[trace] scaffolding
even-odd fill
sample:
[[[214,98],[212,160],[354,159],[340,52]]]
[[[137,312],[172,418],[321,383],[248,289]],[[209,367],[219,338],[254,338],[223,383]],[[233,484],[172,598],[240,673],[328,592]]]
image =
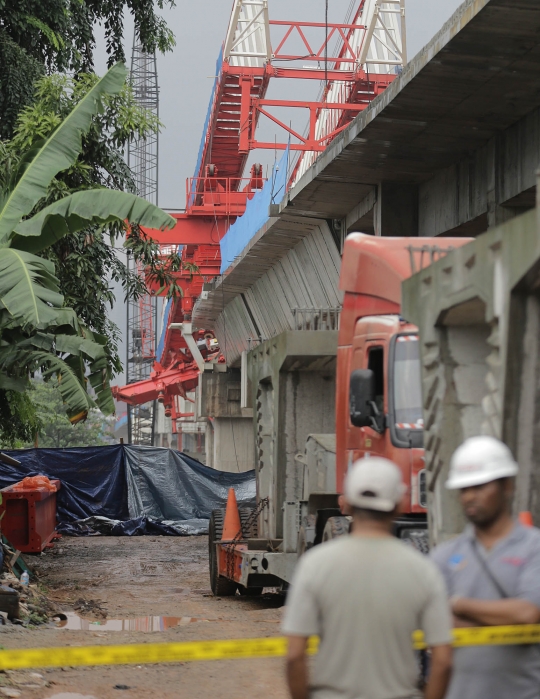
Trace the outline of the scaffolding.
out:
[[[148,378],[151,372],[156,350],[157,312],[157,299],[148,293],[137,300],[129,300],[127,306],[127,350],[126,377],[127,383],[134,383]],[[138,194],[154,204],[158,204],[158,134],[154,133],[143,139],[136,139],[130,142],[128,149],[128,164],[132,172]],[[159,97],[156,60],[155,54],[149,54],[143,51],[139,38],[135,34],[133,43],[131,67],[131,82],[137,104],[141,107],[158,116]],[[155,401],[138,406],[128,406],[128,443],[140,445],[154,445],[156,408]],[[128,268],[144,278],[144,269],[128,255]]]

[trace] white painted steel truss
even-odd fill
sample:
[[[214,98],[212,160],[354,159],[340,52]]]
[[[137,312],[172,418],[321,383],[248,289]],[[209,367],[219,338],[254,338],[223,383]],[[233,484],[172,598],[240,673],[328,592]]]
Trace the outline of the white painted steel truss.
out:
[[[356,21],[357,25],[368,28],[353,32],[349,42],[358,57],[358,66],[364,68],[367,73],[399,73],[407,61],[405,13],[405,0],[366,0],[362,11]],[[317,118],[316,133],[318,139],[333,132],[339,122],[341,111],[334,109],[321,109]],[[345,103],[350,100],[352,85],[348,82],[334,81],[328,87],[325,101],[329,103]],[[297,182],[314,162],[319,153],[313,152],[302,153],[293,184]]]
[[[271,52],[270,29],[268,11],[268,0],[235,0],[224,47],[224,60],[233,66],[261,67],[271,60]]]

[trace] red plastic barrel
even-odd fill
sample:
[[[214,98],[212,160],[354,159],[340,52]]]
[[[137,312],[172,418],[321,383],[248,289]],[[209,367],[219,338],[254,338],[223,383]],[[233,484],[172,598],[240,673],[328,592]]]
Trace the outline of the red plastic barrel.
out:
[[[56,487],[54,491],[46,487],[34,488],[24,488],[18,483],[1,490],[2,500],[0,507],[2,533],[13,546],[22,552],[33,553],[41,553],[55,536],[56,522],[56,494],[61,485],[59,480],[51,480],[50,483]]]

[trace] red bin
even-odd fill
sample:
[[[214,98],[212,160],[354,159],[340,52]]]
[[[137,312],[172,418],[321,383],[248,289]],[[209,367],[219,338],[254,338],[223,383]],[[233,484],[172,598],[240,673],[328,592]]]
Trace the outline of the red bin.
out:
[[[55,536],[56,522],[56,493],[61,485],[59,480],[51,480],[50,484],[56,487],[54,491],[47,488],[22,488],[18,483],[1,490],[2,500],[0,507],[2,533],[13,546],[22,552],[33,553],[41,553]]]

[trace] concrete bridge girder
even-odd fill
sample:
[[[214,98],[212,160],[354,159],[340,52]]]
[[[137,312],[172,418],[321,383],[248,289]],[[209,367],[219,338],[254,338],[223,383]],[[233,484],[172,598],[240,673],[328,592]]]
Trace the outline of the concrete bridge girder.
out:
[[[419,327],[421,343],[426,458],[432,532],[435,541],[444,540],[461,530],[463,523],[455,492],[446,491],[444,486],[452,453],[465,438],[479,434],[489,434],[503,439],[512,449],[520,465],[515,509],[532,511],[536,522],[540,522],[540,500],[532,487],[537,471],[536,427],[540,419],[540,364],[537,360],[540,335],[540,304],[538,300],[538,284],[540,280],[540,229],[536,211],[531,211],[500,225],[413,276],[403,284],[403,315]]]
[[[373,185],[370,191],[343,219],[347,232],[359,231],[390,236],[451,236],[458,235],[475,236],[534,207],[536,192],[536,171],[540,156],[540,109],[536,109],[493,138],[488,143],[455,164],[435,172],[430,178],[420,183],[385,181]]]
[[[341,262],[338,245],[326,221],[310,220],[310,226],[305,226],[300,235],[295,233],[294,224],[279,222],[248,250],[226,276],[220,279],[209,300],[198,300],[194,312],[194,321],[201,327],[207,327],[215,331],[229,366],[239,365],[242,352],[251,350],[261,342],[309,321],[305,311],[312,311],[314,321],[316,313],[322,314],[322,323],[327,322],[326,311],[336,311],[341,307],[342,295],[339,289],[339,272]],[[337,315],[331,319],[337,324]]]
[[[247,355],[247,366],[254,417],[255,465],[260,499],[269,497],[269,506],[262,511],[259,522],[259,535],[273,539],[283,537],[283,502],[302,500],[303,490],[303,465],[295,458],[299,452],[303,453],[309,435],[335,433],[335,411],[337,331],[287,331],[261,344]]]

